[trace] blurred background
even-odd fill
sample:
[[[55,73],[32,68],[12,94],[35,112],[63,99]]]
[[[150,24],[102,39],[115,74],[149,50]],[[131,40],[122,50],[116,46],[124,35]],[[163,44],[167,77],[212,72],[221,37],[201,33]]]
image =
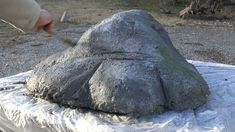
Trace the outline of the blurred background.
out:
[[[215,62],[235,65],[235,62],[235,9],[235,0],[37,0],[41,7],[49,11],[53,16],[56,22],[55,33],[54,35],[49,35],[45,33],[23,33],[0,21],[0,77],[4,77],[33,69],[33,67],[48,56],[57,52],[61,52],[69,47],[64,44],[66,39],[77,42],[81,36],[88,28],[106,18],[118,12],[133,9],[142,9],[146,10],[158,20],[165,28],[172,40],[173,44],[183,56],[187,59],[211,62]]]

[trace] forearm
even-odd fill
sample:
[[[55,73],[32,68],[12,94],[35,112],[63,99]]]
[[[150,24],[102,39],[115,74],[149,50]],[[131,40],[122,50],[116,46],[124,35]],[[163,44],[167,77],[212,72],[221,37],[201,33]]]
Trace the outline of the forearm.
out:
[[[33,0],[0,0],[0,18],[24,30],[33,30],[34,27],[39,17],[40,13],[40,6]]]

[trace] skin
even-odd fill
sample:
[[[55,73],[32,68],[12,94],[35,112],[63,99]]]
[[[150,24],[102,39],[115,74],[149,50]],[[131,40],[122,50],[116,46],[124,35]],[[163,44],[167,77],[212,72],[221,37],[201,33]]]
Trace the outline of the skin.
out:
[[[41,32],[39,31],[43,30],[48,33],[51,34],[53,33],[54,23],[52,16],[49,14],[49,12],[43,9],[40,11],[40,15],[38,20],[36,24],[35,23],[34,31],[37,32]]]

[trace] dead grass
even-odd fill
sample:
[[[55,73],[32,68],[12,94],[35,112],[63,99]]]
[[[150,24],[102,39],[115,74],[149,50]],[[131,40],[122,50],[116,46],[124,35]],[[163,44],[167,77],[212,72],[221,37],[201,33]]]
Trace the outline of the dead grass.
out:
[[[185,8],[189,0],[179,0],[180,3],[174,4],[173,0],[41,0],[37,2],[39,2],[43,8],[47,9],[52,13],[55,18],[55,20],[59,23],[60,18],[64,11],[68,12],[67,22],[78,25],[90,25],[95,24],[100,21],[118,12],[131,9],[143,9],[149,11],[158,21],[164,25],[172,26],[177,25],[221,25],[225,26],[230,25],[234,25],[234,21],[215,21],[195,20],[189,19],[187,20],[179,18],[179,11]]]

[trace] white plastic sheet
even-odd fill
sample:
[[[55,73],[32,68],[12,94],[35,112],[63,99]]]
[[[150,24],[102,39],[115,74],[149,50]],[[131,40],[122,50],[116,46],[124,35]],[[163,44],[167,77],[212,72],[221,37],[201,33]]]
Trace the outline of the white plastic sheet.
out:
[[[91,111],[79,110],[61,107],[56,104],[39,99],[33,98],[27,94],[26,87],[22,84],[13,84],[19,82],[24,82],[31,72],[22,73],[14,76],[0,79],[0,89],[5,89],[0,91],[0,130],[8,132],[14,131],[17,132],[66,132],[75,131],[73,132],[96,131],[101,132],[105,131],[110,132],[115,131],[119,132],[126,131],[130,132],[147,131],[161,131],[165,132],[178,131],[178,132],[185,131],[193,131],[197,132],[208,131],[222,131],[231,132],[235,130],[235,66],[213,63],[209,63],[194,61],[188,61],[195,65],[207,82],[210,88],[211,93],[209,97],[208,103],[194,110],[187,110],[180,112],[170,111],[160,115],[155,115],[134,119],[123,116],[118,116]]]

